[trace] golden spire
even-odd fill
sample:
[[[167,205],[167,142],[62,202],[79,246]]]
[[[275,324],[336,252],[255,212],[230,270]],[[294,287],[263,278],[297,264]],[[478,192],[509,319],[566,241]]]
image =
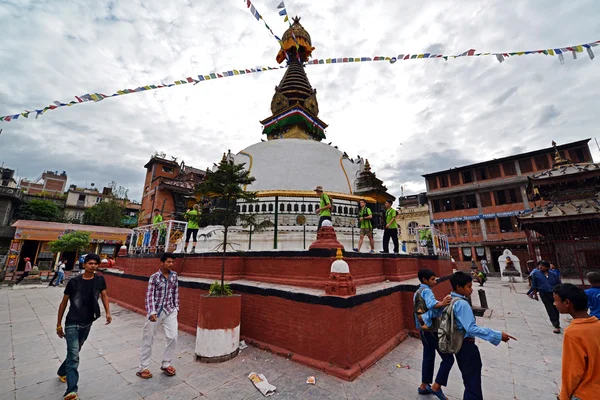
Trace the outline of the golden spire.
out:
[[[564,165],[571,164],[571,161],[567,159],[563,159],[560,154],[558,150],[557,145],[555,141],[552,141],[552,145],[554,148],[554,166],[559,166]]]
[[[371,167],[369,162],[367,158],[365,161],[365,165],[364,167],[365,171],[369,172],[371,171]]]
[[[336,259],[339,260],[343,259],[343,255],[342,250],[341,248],[338,248],[336,252]]]

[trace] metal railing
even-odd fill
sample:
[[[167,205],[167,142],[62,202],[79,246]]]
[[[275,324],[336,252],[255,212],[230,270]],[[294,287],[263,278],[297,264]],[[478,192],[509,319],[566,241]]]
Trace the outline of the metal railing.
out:
[[[425,255],[436,255],[445,258],[450,258],[450,249],[447,235],[437,229],[429,227],[416,227],[417,235],[417,240],[418,252]]]
[[[131,239],[129,249],[129,254],[160,253],[168,251],[173,252],[177,250],[182,250],[187,230],[187,222],[170,220],[159,223],[142,226],[132,229]]]

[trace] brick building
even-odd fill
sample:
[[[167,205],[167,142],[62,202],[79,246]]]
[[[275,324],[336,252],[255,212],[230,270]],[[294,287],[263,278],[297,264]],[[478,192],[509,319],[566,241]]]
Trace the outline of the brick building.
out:
[[[165,220],[171,219],[182,220],[184,214],[190,203],[195,203],[196,201],[194,194],[195,185],[200,182],[205,175],[204,171],[185,165],[183,162],[179,163],[155,155],[146,163],[145,167],[147,171],[145,180],[140,212],[138,221],[138,225],[144,225],[151,224],[152,215],[153,209],[160,209]]]
[[[478,262],[485,258],[492,269],[498,271],[497,261],[504,249],[508,249],[521,260],[529,260],[529,255],[525,233],[519,229],[516,217],[535,206],[527,198],[525,191],[528,183],[528,176],[550,169],[553,164],[554,147],[547,148],[428,174],[425,175],[431,222],[435,227],[448,235],[452,256],[459,266],[467,268],[472,259]],[[561,156],[577,162],[593,162],[588,145],[588,139],[557,146]]]
[[[38,195],[42,193],[55,194],[62,195],[65,191],[67,183],[67,175],[65,171],[61,173],[50,171],[45,171],[36,181],[30,181],[26,179],[21,179],[20,184],[19,184],[24,193],[34,195]]]

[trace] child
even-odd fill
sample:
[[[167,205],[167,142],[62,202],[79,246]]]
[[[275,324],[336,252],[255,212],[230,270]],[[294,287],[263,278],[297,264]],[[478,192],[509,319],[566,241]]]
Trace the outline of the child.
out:
[[[447,386],[448,377],[453,364],[454,360],[451,354],[442,354],[438,349],[437,331],[429,330],[429,326],[435,326],[435,318],[439,316],[439,311],[450,303],[450,296],[446,296],[443,301],[437,301],[431,289],[436,283],[436,276],[434,272],[428,269],[421,269],[418,273],[418,277],[421,284],[414,297],[415,309],[414,311],[416,326],[420,328],[420,335],[423,346],[422,377],[422,383],[418,389],[418,393],[423,395],[432,394],[443,400],[447,399],[446,398],[440,386]],[[442,359],[435,382],[432,386],[435,361],[435,354],[436,350]]]
[[[585,292],[587,296],[588,300],[589,314],[599,319],[600,319],[600,272],[592,271],[586,275],[587,279],[592,287],[586,290]]]
[[[507,333],[477,326],[475,318],[472,309],[466,299],[471,296],[473,291],[472,286],[472,279],[470,275],[461,271],[457,271],[449,278],[453,289],[451,296],[454,298],[458,298],[465,301],[456,301],[452,309],[458,330],[465,334],[461,348],[455,356],[462,375],[465,390],[463,399],[467,400],[476,399],[483,399],[481,380],[482,363],[480,353],[475,341],[476,336],[497,346],[502,341],[506,342],[511,339],[517,340]]]
[[[597,397],[600,392],[600,341],[600,321],[595,317],[587,314],[588,300],[585,291],[572,284],[559,284],[553,290],[554,305],[561,314],[570,314],[573,319],[569,327],[564,330],[562,362],[562,383],[559,396],[559,400],[584,399],[592,399]]]

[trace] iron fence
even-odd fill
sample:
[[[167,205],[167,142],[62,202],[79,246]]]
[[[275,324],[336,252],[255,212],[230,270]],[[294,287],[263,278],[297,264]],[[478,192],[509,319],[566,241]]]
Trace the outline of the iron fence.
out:
[[[131,239],[129,249],[130,254],[158,253],[167,252],[172,252],[178,249],[179,245],[182,250],[187,230],[187,222],[171,220],[160,223],[142,226],[132,229]]]
[[[417,239],[417,246],[419,254],[430,255],[435,255],[444,258],[450,259],[450,249],[447,235],[437,229],[429,227],[419,227],[415,228]]]

